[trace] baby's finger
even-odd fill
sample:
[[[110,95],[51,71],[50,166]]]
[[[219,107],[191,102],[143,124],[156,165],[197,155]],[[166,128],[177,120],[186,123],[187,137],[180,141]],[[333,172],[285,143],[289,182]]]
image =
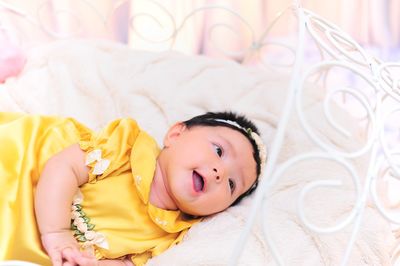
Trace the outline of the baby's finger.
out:
[[[88,258],[94,259],[95,258],[94,251],[89,249],[85,249],[87,250],[83,250],[81,253],[82,256]]]
[[[62,266],[62,256],[60,251],[56,250],[53,250],[48,253],[48,254],[51,260],[53,266]]]
[[[68,261],[64,261],[62,265],[63,266],[76,266],[76,264],[74,263],[72,263]]]
[[[73,247],[67,247],[62,250],[62,257],[69,262],[74,264],[75,262],[75,257],[80,256],[80,252],[77,248]]]
[[[76,261],[78,265],[83,266],[98,266],[98,262],[96,258],[92,256],[79,256],[81,257],[76,257]]]

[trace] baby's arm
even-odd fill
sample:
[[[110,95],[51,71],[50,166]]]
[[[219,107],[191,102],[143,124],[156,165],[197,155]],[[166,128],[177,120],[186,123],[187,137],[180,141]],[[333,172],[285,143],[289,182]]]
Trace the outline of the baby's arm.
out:
[[[71,215],[71,206],[73,197],[77,191],[79,186],[87,183],[89,169],[85,164],[85,152],[81,150],[78,144],[74,144],[52,157],[46,164],[40,177],[35,194],[35,209],[37,222],[41,235],[43,245],[52,261],[52,264],[56,266],[67,265],[103,266],[134,266],[132,262],[128,259],[120,260],[103,260],[97,261],[93,256],[80,252],[78,244],[72,234],[70,229]]]
[[[88,181],[88,168],[85,164],[85,153],[80,148],[78,144],[74,144],[49,159],[44,168],[39,180],[35,194],[35,209],[36,217],[43,245],[52,261],[53,265],[62,265],[62,260],[67,258],[62,254],[66,247],[75,251],[79,250],[78,244],[72,234],[70,229],[71,213],[71,206],[73,198],[79,187]]]

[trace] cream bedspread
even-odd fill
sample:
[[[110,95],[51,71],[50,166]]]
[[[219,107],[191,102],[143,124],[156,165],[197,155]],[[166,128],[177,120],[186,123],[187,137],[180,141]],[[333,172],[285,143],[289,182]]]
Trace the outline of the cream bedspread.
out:
[[[223,110],[230,109],[247,114],[260,127],[264,139],[270,147],[284,102],[289,78],[287,74],[242,66],[234,62],[211,59],[203,57],[189,57],[175,52],[153,53],[131,50],[122,45],[98,41],[67,41],[39,47],[29,52],[27,64],[18,78],[9,78],[5,84],[0,85],[0,110],[71,116],[97,130],[111,120],[120,117],[131,116],[138,120],[141,125],[161,143],[164,132],[175,121],[185,119],[208,110]],[[318,189],[307,197],[307,217],[317,225],[333,225],[348,215],[354,203],[354,195],[352,183],[343,168],[335,163],[319,159],[294,166],[282,176],[267,196],[268,204],[268,233],[273,240],[286,265],[339,265],[353,226],[331,235],[319,235],[306,228],[298,217],[296,206],[300,190],[310,181],[331,178],[344,180],[342,189]],[[236,240],[244,224],[251,205],[251,199],[247,199],[239,205],[208,219],[192,228],[182,243],[150,261],[147,265],[226,265]],[[349,265],[390,265],[390,253],[394,240],[390,227],[371,204],[365,210],[360,232],[350,258]],[[304,105],[312,124],[324,140],[344,150],[354,150],[362,140],[358,137],[356,128],[349,117],[340,110],[335,108],[336,119],[356,133],[354,138],[346,139],[334,131],[323,119],[320,101],[323,93],[310,87],[310,91]],[[240,265],[276,265],[261,231],[260,220],[253,229],[240,259]],[[279,159],[280,164],[295,155],[317,149],[304,132],[294,115],[290,123]],[[359,158],[353,162],[360,175],[366,171],[367,158]]]

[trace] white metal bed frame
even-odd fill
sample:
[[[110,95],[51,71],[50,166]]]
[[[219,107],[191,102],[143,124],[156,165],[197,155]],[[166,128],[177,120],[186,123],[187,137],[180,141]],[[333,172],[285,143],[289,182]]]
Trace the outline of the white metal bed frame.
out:
[[[138,36],[150,42],[169,42],[169,49],[173,49],[176,38],[187,21],[199,12],[217,9],[227,12],[238,18],[251,31],[252,41],[249,47],[239,53],[231,53],[220,49],[221,53],[229,57],[244,59],[269,45],[281,45],[295,54],[292,75],[286,100],[273,143],[269,150],[269,158],[250,213],[248,221],[233,250],[230,265],[236,265],[260,210],[266,211],[265,199],[270,189],[287,169],[299,162],[315,158],[323,158],[334,161],[344,167],[350,174],[354,185],[357,198],[351,211],[345,220],[329,227],[318,227],[308,220],[305,214],[304,197],[317,187],[336,187],[342,185],[336,180],[323,180],[311,182],[303,188],[298,203],[298,214],[302,222],[309,230],[319,233],[335,233],[353,222],[354,226],[351,237],[342,260],[342,265],[346,265],[359,230],[367,200],[372,199],[382,216],[393,224],[400,224],[400,219],[384,207],[376,192],[377,181],[387,174],[400,180],[400,147],[391,148],[384,133],[386,121],[390,116],[400,113],[400,79],[394,72],[400,68],[400,64],[383,62],[369,55],[358,43],[336,26],[310,11],[301,7],[300,3],[296,1],[276,17],[259,39],[255,38],[254,30],[239,13],[222,6],[205,6],[194,10],[185,16],[179,24],[175,21],[171,13],[159,3],[149,0],[153,4],[163,11],[171,21],[173,28],[167,37],[159,40],[150,40],[137,29]],[[373,102],[363,90],[352,88],[340,88],[329,91],[324,100],[324,113],[329,122],[339,133],[349,136],[348,131],[336,123],[332,116],[329,104],[337,94],[350,95],[362,105],[366,113],[367,127],[365,133],[369,138],[363,147],[353,152],[341,151],[319,139],[308,122],[302,107],[302,95],[303,85],[307,79],[317,73],[324,76],[334,67],[346,69],[365,81],[374,89]],[[290,114],[294,109],[305,131],[322,151],[318,153],[306,153],[294,157],[277,166],[277,159],[282,145]],[[297,47],[266,40],[271,29],[285,12],[292,12],[297,20]],[[49,29],[40,18],[31,16],[8,3],[0,1],[0,11],[6,11],[26,20],[52,38],[56,39],[71,38],[75,34],[60,34]],[[307,39],[311,38],[320,52],[321,58],[320,62],[309,65],[305,64],[304,49]],[[348,159],[356,158],[368,154],[370,163],[362,186],[361,178]],[[266,222],[263,227],[265,238],[278,265],[285,265],[268,232]],[[130,17],[131,28],[135,28],[134,19],[145,16],[157,23],[158,19],[150,14],[138,13]],[[106,27],[109,18],[101,15],[89,1],[81,0],[95,11]],[[234,28],[225,24],[215,24],[210,28],[210,32],[220,27],[236,32]],[[390,111],[383,108],[388,100],[398,103]],[[0,29],[6,32],[10,30],[0,16]],[[116,9],[129,0],[121,0],[114,5]],[[70,10],[59,10],[59,12],[73,12]],[[46,0],[38,9],[47,4]]]

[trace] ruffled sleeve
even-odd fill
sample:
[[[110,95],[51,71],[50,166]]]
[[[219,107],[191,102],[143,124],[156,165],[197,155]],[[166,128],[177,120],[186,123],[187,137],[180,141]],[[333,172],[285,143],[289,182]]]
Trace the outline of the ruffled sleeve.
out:
[[[85,163],[90,169],[88,182],[93,183],[104,178],[117,175],[130,169],[130,162],[129,158],[131,149],[135,142],[140,130],[136,122],[131,119],[119,119],[110,123],[99,133],[88,136],[80,141],[80,146],[82,150],[86,152],[86,159]]]

